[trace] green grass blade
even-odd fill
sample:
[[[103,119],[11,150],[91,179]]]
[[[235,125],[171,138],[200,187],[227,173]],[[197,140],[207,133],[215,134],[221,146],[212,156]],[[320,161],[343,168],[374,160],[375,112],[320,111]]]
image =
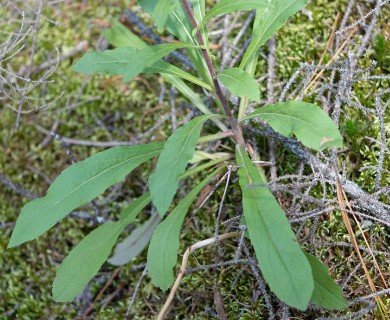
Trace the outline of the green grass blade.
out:
[[[223,167],[216,170],[202,181],[182,200],[178,204],[167,217],[166,219],[161,222],[154,233],[149,246],[147,260],[148,272],[154,285],[165,291],[171,286],[174,280],[173,269],[177,260],[177,252],[179,248],[179,235],[182,224],[189,207],[197,195],[214,175],[215,176]]]
[[[288,18],[306,6],[307,0],[273,0],[269,3],[274,6],[271,8],[267,8],[263,13],[263,18],[259,22],[258,26],[254,30],[252,34],[252,39],[247,49],[241,62],[239,67],[242,69],[248,64],[252,57],[269,38],[276,33],[276,31],[282,27],[286,22]]]
[[[37,237],[48,230],[69,213],[76,208],[90,201],[97,196],[103,193],[108,187],[117,183],[122,180],[135,168],[144,162],[158,155],[163,146],[163,143],[152,143],[147,145],[125,146],[115,147],[98,153],[65,169],[55,180],[49,188],[46,196],[41,198],[36,199],[26,204],[23,208],[18,218],[9,243],[8,247],[14,247]]]
[[[120,234],[126,226],[134,220],[137,215],[151,200],[148,192],[130,204],[121,214],[121,219],[117,222],[108,222],[93,231],[78,243],[64,260],[57,271],[52,290],[54,300],[58,302],[65,302],[72,301],[86,286],[89,282],[97,273],[109,255]]]
[[[270,288],[280,300],[291,306],[301,310],[306,310],[314,288],[314,283],[311,268],[297,241],[284,212],[281,208],[266,184],[265,177],[252,163],[242,147],[237,144],[236,151],[236,160],[239,167],[239,181],[242,192],[244,217],[245,217],[250,239],[255,251],[259,266],[264,277]]]
[[[168,139],[165,144],[157,163],[155,172],[149,177],[149,186],[153,202],[161,217],[165,214],[177,190],[180,175],[184,172],[187,165],[191,159],[195,150],[195,145],[199,137],[204,122],[216,116],[217,115],[203,115],[193,119],[186,125],[175,131]]]
[[[323,148],[332,146],[339,147],[343,147],[342,137],[336,125],[327,114],[327,113],[315,104],[292,100],[293,101],[282,102],[275,104],[267,105],[257,110],[240,120],[240,122],[247,120],[256,118],[261,119],[266,122],[277,132],[285,136],[289,137],[293,134],[306,146],[316,150]]]

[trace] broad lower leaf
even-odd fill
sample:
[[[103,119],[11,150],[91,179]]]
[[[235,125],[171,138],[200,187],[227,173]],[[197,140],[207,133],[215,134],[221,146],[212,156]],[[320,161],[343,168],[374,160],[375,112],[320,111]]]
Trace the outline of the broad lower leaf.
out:
[[[242,69],[248,64],[252,57],[269,38],[276,33],[276,31],[284,25],[289,17],[290,17],[306,6],[307,0],[271,0],[270,4],[274,6],[264,10],[263,17],[260,21],[256,29],[254,29],[252,35],[252,39],[248,47],[240,64],[240,68]]]
[[[297,241],[284,212],[281,208],[268,187],[265,176],[252,163],[242,147],[237,145],[236,150],[237,165],[239,166],[239,181],[242,192],[243,210],[248,229],[249,237],[254,248],[261,272],[270,288],[280,300],[291,306],[304,311],[307,307],[313,292],[314,284],[311,268]]]
[[[175,131],[168,139],[165,144],[157,163],[155,172],[149,177],[149,186],[153,202],[157,209],[161,217],[165,214],[175,194],[178,187],[179,177],[185,170],[186,166],[193,156],[195,149],[195,145],[200,135],[201,129],[205,121],[216,116],[217,115],[203,115],[193,119],[186,125]]]
[[[293,101],[282,102],[275,104],[267,105],[258,109],[240,120],[241,121],[258,118],[266,122],[277,132],[285,136],[289,137],[293,134],[306,146],[316,150],[323,148],[332,146],[339,147],[343,147],[342,137],[336,125],[327,114],[321,108],[314,104],[291,100]]]
[[[229,69],[225,69],[222,73],[218,75],[218,78],[227,89],[236,96],[249,98],[251,100],[259,102],[260,100],[260,91],[257,83],[253,77],[248,73],[238,68],[233,68]]]
[[[211,19],[217,16],[225,14],[232,13],[238,11],[245,11],[261,9],[266,8],[273,8],[273,5],[264,0],[239,0],[241,1],[233,0],[221,0],[219,3],[212,7],[212,9],[208,11],[207,15],[204,18],[198,28],[201,27]]]
[[[318,260],[318,259],[311,255],[306,253],[306,257],[309,262],[311,266],[314,280],[314,289],[311,300],[313,303],[320,307],[331,310],[339,310],[344,309],[348,306],[343,296],[342,290],[333,279],[329,276],[328,271],[328,267]]]
[[[157,214],[152,215],[148,220],[139,227],[132,231],[130,235],[121,242],[116,245],[113,256],[107,261],[110,263],[118,266],[126,264],[141,253],[146,246],[149,242],[157,226],[161,220],[160,216],[156,213]]]
[[[117,183],[125,178],[132,170],[151,158],[158,155],[163,146],[163,143],[150,143],[152,144],[129,146],[122,146],[116,147],[103,151],[73,165],[66,169],[57,177],[48,190],[47,196],[33,200],[24,206],[18,218],[9,243],[8,247],[14,247],[37,237],[48,230],[69,213],[76,208],[90,201],[97,196],[103,193],[108,187]]]
[[[214,175],[215,176],[222,168],[221,167],[208,176],[202,181],[183,199],[179,203],[166,218],[166,219],[161,222],[154,233],[149,246],[147,259],[148,273],[150,276],[154,285],[165,291],[171,286],[174,280],[173,269],[176,264],[177,258],[177,252],[179,248],[179,235],[181,226],[189,207],[197,195]]]
[[[72,301],[86,286],[89,282],[96,274],[109,255],[120,234],[126,226],[134,220],[137,215],[151,200],[148,192],[130,204],[121,214],[120,220],[116,222],[108,222],[93,231],[77,244],[64,260],[57,271],[52,290],[54,300],[58,302],[65,302]]]

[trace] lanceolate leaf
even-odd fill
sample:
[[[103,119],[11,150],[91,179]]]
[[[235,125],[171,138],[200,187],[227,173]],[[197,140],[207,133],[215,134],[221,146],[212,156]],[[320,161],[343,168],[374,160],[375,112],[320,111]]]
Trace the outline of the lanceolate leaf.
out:
[[[211,19],[217,16],[234,12],[239,11],[246,11],[267,8],[273,8],[273,5],[268,3],[264,0],[239,0],[241,1],[233,0],[222,0],[217,4],[210,10],[202,21],[198,28],[209,21]]]
[[[266,122],[277,132],[288,137],[293,134],[306,146],[316,150],[323,148],[332,146],[339,147],[343,147],[342,138],[336,125],[326,113],[320,108],[314,104],[294,100],[263,106],[239,121],[244,121],[250,119],[261,119]]]
[[[132,48],[123,48],[126,47],[133,47],[137,49],[142,49],[147,47],[147,45],[144,41],[121,24],[116,21],[112,21],[112,27],[104,30],[104,34],[109,43],[121,48],[125,52],[128,50],[136,50]],[[144,69],[142,73],[159,73],[163,76],[170,75],[181,78],[203,87],[209,91],[213,91],[213,88],[208,84],[187,72],[173,65],[162,60],[159,60],[151,66]],[[119,66],[114,69],[119,72],[113,74],[121,75],[124,71],[123,67],[130,61],[126,60],[124,66],[123,61],[119,61],[120,66]],[[85,66],[89,68],[89,60],[86,60]],[[116,51],[114,50],[107,50],[100,53],[104,53],[108,51]],[[90,53],[87,51],[86,55]]]
[[[194,16],[195,22],[196,20],[197,25],[200,25],[206,14],[206,6],[205,1],[207,0],[191,0],[191,4],[193,9]],[[208,33],[206,25],[202,25],[199,29],[202,37],[205,44],[206,48],[209,48],[209,40]]]
[[[345,308],[348,306],[343,296],[342,290],[337,284],[329,275],[327,266],[325,265],[312,255],[306,253],[306,257],[311,265],[314,281],[314,289],[311,301],[318,306],[331,310],[340,310]]]
[[[280,300],[291,306],[304,311],[307,307],[313,292],[314,286],[313,278],[310,265],[300,247],[284,213],[269,189],[266,185],[266,179],[263,173],[258,170],[252,163],[242,147],[237,145],[236,150],[237,165],[239,166],[239,181],[242,192],[243,210],[247,225],[250,239],[255,251],[259,266],[264,277],[270,288]]]
[[[178,129],[170,136],[165,144],[157,163],[155,172],[149,177],[149,186],[153,202],[161,216],[163,216],[167,210],[176,192],[178,186],[179,176],[184,172],[187,165],[194,153],[195,149],[195,145],[200,135],[201,129],[205,121],[216,116],[217,115],[205,115],[194,118],[186,125]]]
[[[136,50],[133,48],[119,48],[112,50],[108,50],[101,52],[92,51],[88,52],[73,66],[72,70],[82,73],[91,74],[100,72],[104,72],[110,74],[120,74],[124,76],[123,80],[124,82],[129,81],[140,73],[146,68],[151,66],[163,57],[173,51],[179,48],[192,48],[195,46],[182,43],[170,43],[166,44],[161,44],[153,46],[148,46],[140,50]]]
[[[136,257],[146,247],[150,240],[157,226],[161,220],[160,216],[156,213],[151,216],[148,220],[139,227],[132,231],[130,235],[117,245],[113,255],[108,261],[110,263],[118,266],[126,264]]]
[[[158,0],[157,4],[154,10],[154,17],[158,31],[162,32],[168,18],[168,16],[172,10],[172,8],[173,4],[178,1],[170,0]]]
[[[123,74],[124,70],[130,62],[132,57],[137,50],[131,47],[125,48],[117,48],[112,50],[98,51],[89,51],[82,56],[72,67],[72,70],[81,73],[85,74],[106,73],[110,75],[116,75]]]
[[[125,146],[115,147],[96,154],[67,168],[57,177],[48,190],[47,196],[33,200],[24,206],[17,220],[16,225],[11,237],[8,247],[14,247],[37,237],[49,229],[74,209],[90,201],[97,196],[101,194],[110,186],[119,182],[135,168],[149,159],[158,155],[163,146],[163,143],[153,143],[145,145]]]
[[[119,221],[106,223],[93,231],[77,244],[64,260],[57,271],[53,286],[53,297],[56,302],[65,302],[72,301],[85,287],[96,274],[109,255],[114,245],[123,229],[134,220],[137,215],[151,200],[148,192],[133,202],[121,213],[121,217]]]
[[[246,97],[254,101],[260,101],[260,91],[258,87],[257,83],[249,73],[238,68],[232,68],[230,69],[225,69],[222,73],[218,75],[218,78],[227,89],[232,93],[237,96],[242,97]]]
[[[177,252],[179,248],[179,235],[181,226],[189,207],[197,195],[212,177],[218,173],[223,168],[221,167],[208,176],[201,182],[182,200],[178,204],[167,217],[166,219],[161,222],[154,233],[149,246],[147,260],[148,272],[154,285],[159,287],[165,291],[171,286],[174,280],[174,276],[172,270],[176,263],[177,259]]]
[[[116,19],[111,19],[110,24],[111,22],[111,27],[104,29],[103,34],[104,38],[112,45],[118,48],[128,47],[132,47],[140,49],[148,45],[137,35],[132,32],[126,27]]]
[[[287,19],[306,6],[307,0],[271,0],[270,4],[274,6],[273,8],[268,8],[264,11],[262,20],[260,20],[259,24],[252,34],[252,39],[247,49],[241,62],[240,67],[242,69],[248,64],[252,57],[269,38],[280,28],[285,24]]]

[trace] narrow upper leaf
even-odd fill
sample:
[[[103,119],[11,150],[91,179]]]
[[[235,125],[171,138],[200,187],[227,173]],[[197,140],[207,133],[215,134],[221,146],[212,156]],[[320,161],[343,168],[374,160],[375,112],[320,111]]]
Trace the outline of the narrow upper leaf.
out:
[[[196,39],[192,35],[192,26],[190,21],[181,3],[177,4],[168,16],[165,26],[168,31],[172,34],[179,38],[181,42],[196,45],[198,44]],[[195,47],[193,48],[188,48],[187,52],[189,57],[195,66],[196,69],[204,81],[209,84],[212,84],[212,80],[204,60],[200,49]],[[153,20],[156,21],[156,17],[155,15],[156,11],[155,9],[157,5],[160,0],[138,0],[139,5],[148,13],[152,16]],[[192,3],[196,0],[192,0],[191,3]]]
[[[116,245],[113,256],[107,261],[110,263],[118,266],[126,264],[138,255],[146,247],[150,240],[154,232],[161,220],[160,216],[156,213],[157,214],[152,215],[148,220],[139,227],[132,231],[130,235],[121,242]]]
[[[264,0],[239,0],[241,1],[233,0],[222,0],[217,4],[210,10],[208,12],[198,27],[198,29],[201,27],[211,19],[219,15],[231,13],[238,11],[245,11],[261,9],[266,8],[273,8],[273,5],[269,3]]]
[[[58,302],[65,302],[72,301],[85,287],[96,274],[109,255],[120,234],[126,226],[134,220],[137,215],[151,200],[148,192],[130,204],[126,209],[122,211],[120,220],[116,222],[108,222],[93,231],[77,244],[64,260],[57,271],[52,290],[54,300]]]
[[[254,248],[261,271],[270,288],[280,300],[291,306],[304,311],[307,307],[313,292],[314,286],[313,278],[310,266],[297,241],[283,210],[281,208],[266,184],[266,179],[263,173],[258,170],[252,163],[242,147],[237,145],[236,150],[237,164],[239,167],[239,181],[242,192],[244,217],[245,217],[251,242]]]
[[[331,310],[339,310],[344,309],[348,306],[343,296],[342,290],[333,279],[329,276],[328,271],[328,267],[318,260],[318,259],[311,255],[306,253],[306,257],[308,260],[311,266],[314,279],[314,289],[313,294],[311,299],[312,303],[324,308]]]
[[[112,45],[118,48],[128,47],[132,47],[140,49],[148,45],[137,35],[132,32],[126,27],[116,19],[110,19],[111,27],[104,29],[103,34],[104,38]]]
[[[280,28],[285,24],[287,19],[306,6],[307,0],[271,0],[270,3],[274,7],[266,8],[262,18],[257,26],[253,31],[252,35],[252,39],[247,49],[241,62],[240,67],[242,69],[248,64],[252,57],[269,38]],[[238,3],[242,1],[237,1]]]
[[[119,74],[124,76],[123,80],[124,82],[129,81],[140,73],[146,68],[151,66],[163,57],[173,51],[179,48],[192,48],[195,46],[181,43],[169,43],[167,44],[161,44],[153,46],[148,46],[138,50],[132,47],[128,48],[117,48],[113,50],[106,50],[101,52],[97,51],[90,51],[85,54],[72,68],[74,71],[87,74],[102,73],[107,73],[113,75]]]
[[[81,73],[85,74],[106,73],[112,75],[116,75],[123,74],[124,70],[130,62],[132,57],[137,50],[131,47],[127,47],[125,48],[117,48],[112,50],[98,51],[89,51],[82,56],[72,67],[72,70]]]
[[[240,120],[241,121],[256,118],[264,120],[277,132],[288,137],[293,134],[306,146],[316,150],[326,147],[334,146],[339,147],[343,147],[342,138],[336,125],[327,114],[315,104],[292,100],[293,101],[282,102],[275,104],[267,105],[257,110]]]
[[[9,243],[7,247],[13,247],[33,239],[37,237],[49,229],[74,209],[90,201],[97,196],[103,193],[108,187],[117,183],[120,181],[135,168],[149,159],[158,155],[163,145],[162,143],[151,143],[151,144],[131,146],[122,146],[116,147],[103,151],[73,165],[66,169],[57,177],[48,190],[47,196],[33,200],[24,206],[18,218]]]
[[[218,75],[218,78],[227,89],[236,96],[249,98],[251,100],[259,102],[260,100],[260,91],[258,87],[257,83],[250,74],[245,71],[238,68],[232,68],[230,69],[225,69],[222,73]]]
[[[223,168],[221,167],[208,176],[202,181],[182,200],[178,204],[167,217],[167,218],[160,223],[153,235],[149,246],[147,260],[148,272],[154,285],[159,287],[165,291],[171,286],[174,280],[173,272],[172,270],[176,263],[177,259],[177,252],[179,248],[179,235],[181,226],[189,207],[197,195],[213,176]]]
[[[158,73],[163,74],[161,75],[167,74],[181,78],[191,82],[206,89],[213,92],[213,88],[209,85],[200,79],[177,67],[162,60],[155,62],[151,67],[148,67],[144,69],[144,73]]]
[[[129,81],[140,73],[144,70],[144,68],[152,66],[156,62],[162,58],[166,55],[175,50],[181,48],[192,48],[195,46],[182,43],[169,43],[165,44],[161,44],[153,46],[149,46],[136,52],[132,55],[130,64],[126,68],[123,73],[124,77],[123,81]]]
[[[154,10],[154,17],[158,31],[162,32],[166,24],[168,17],[172,10],[172,7],[175,1],[173,0],[158,0],[157,4]]]
[[[178,129],[170,136],[165,144],[157,163],[155,172],[149,177],[149,186],[153,202],[161,216],[163,216],[167,210],[176,192],[178,185],[180,175],[184,172],[187,165],[194,153],[195,149],[195,145],[200,135],[201,129],[205,121],[216,116],[217,115],[203,115],[193,119],[186,125]]]
[[[133,47],[137,49],[142,49],[147,47],[147,45],[144,41],[121,24],[114,20],[111,27],[104,30],[104,35],[109,42],[109,43],[121,48],[126,47]],[[173,65],[162,60],[159,60],[151,66],[144,69],[143,72],[148,74],[153,73],[160,73],[163,77],[166,75],[170,75],[181,78],[203,87],[209,91],[213,91],[212,85],[211,86],[200,79],[181,69]],[[124,67],[128,64],[127,58],[126,62],[119,60],[120,67],[115,67],[114,71],[119,71],[112,74],[122,75],[124,71]],[[89,65],[90,61],[86,60],[84,69],[91,69]],[[110,51],[107,50],[103,52]],[[124,49],[128,50],[129,48]]]

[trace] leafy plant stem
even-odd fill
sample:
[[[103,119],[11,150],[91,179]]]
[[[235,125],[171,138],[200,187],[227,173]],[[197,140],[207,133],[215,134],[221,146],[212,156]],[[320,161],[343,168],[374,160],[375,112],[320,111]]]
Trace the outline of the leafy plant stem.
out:
[[[168,310],[178,288],[185,273],[187,266],[188,260],[191,254],[196,250],[210,245],[220,241],[241,236],[241,232],[232,232],[224,234],[217,237],[213,237],[198,242],[189,247],[185,252],[183,256],[182,264],[177,277],[168,297],[166,301],[157,318],[157,320],[163,320]]]
[[[206,63],[209,72],[214,84],[216,94],[222,106],[224,111],[228,118],[230,125],[235,137],[237,143],[245,147],[245,142],[242,133],[241,128],[237,124],[237,122],[231,110],[228,105],[228,102],[226,98],[223,93],[215,72],[210,56],[205,48],[205,44],[203,40],[202,36],[199,30],[195,33],[199,44],[202,48],[201,51]],[[193,14],[192,9],[188,1],[189,0],[182,0],[183,5],[186,12],[193,28],[197,30],[198,26]]]

